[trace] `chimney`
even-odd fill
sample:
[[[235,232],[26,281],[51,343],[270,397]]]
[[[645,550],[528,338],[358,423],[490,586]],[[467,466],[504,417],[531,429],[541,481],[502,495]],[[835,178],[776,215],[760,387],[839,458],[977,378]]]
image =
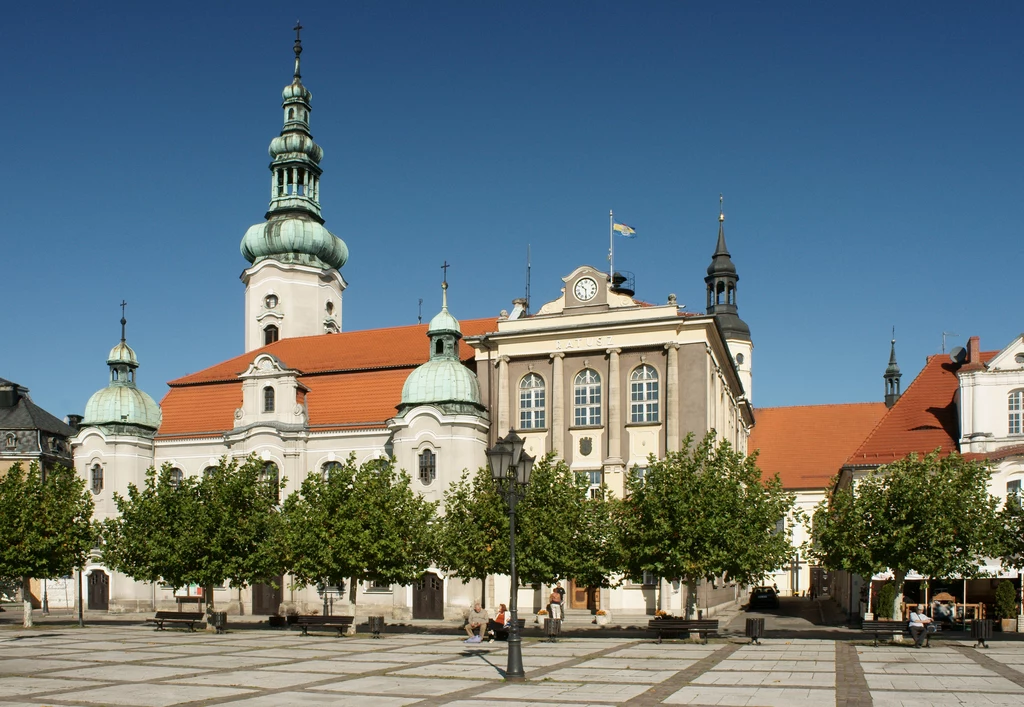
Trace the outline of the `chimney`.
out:
[[[66,420],[68,425],[77,432],[80,430],[81,424],[84,416],[77,414],[68,414]]]
[[[977,335],[969,338],[964,362],[959,371],[966,372],[980,370],[984,369],[981,359],[980,339]]]

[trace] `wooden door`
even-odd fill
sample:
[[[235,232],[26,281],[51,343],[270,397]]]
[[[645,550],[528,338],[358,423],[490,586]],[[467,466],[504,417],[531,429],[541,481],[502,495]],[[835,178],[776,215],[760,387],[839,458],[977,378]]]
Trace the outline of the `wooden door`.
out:
[[[595,611],[600,609],[600,589],[597,587],[590,587],[577,585],[575,581],[570,580],[569,585],[569,608]]]
[[[283,600],[283,576],[277,578],[277,589],[271,585],[259,583],[252,586],[252,615],[277,615],[281,604]]]
[[[414,586],[413,591],[413,619],[428,619],[443,620],[444,613],[443,580],[431,572],[426,572]]]
[[[88,576],[88,602],[87,606],[89,610],[106,611],[109,609],[109,577],[103,570],[95,569]]]

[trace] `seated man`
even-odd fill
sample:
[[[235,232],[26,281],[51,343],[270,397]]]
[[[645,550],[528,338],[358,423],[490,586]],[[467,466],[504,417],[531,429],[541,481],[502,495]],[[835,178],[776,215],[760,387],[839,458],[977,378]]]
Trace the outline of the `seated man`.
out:
[[[909,619],[909,627],[911,635],[915,643],[915,648],[923,648],[927,639],[927,625],[931,623],[932,619],[919,608],[915,608],[910,614]]]
[[[509,635],[510,616],[504,603],[499,605],[499,611],[495,619],[489,620],[487,624],[487,633],[489,637],[489,642],[496,640],[507,640]]]
[[[487,626],[489,615],[487,611],[482,609],[481,603],[478,601],[474,603],[473,609],[469,614],[466,626],[466,631],[469,636],[465,643],[478,643],[482,642],[483,633]]]

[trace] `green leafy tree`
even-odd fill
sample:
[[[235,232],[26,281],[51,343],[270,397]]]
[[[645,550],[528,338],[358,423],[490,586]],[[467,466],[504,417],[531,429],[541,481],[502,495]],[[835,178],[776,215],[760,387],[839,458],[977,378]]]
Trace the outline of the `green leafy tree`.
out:
[[[1009,494],[1003,507],[999,514],[1000,538],[1000,548],[999,555],[1004,566],[1017,569],[1019,573],[1024,569],[1024,507],[1021,494]],[[1024,608],[1024,587],[1022,587],[1021,605]]]
[[[508,573],[509,565],[508,542],[509,532],[508,511],[494,484],[489,470],[481,468],[473,474],[464,470],[461,478],[444,491],[444,516],[438,520],[437,537],[437,566],[464,579],[487,579],[488,575]]]
[[[979,558],[998,554],[1001,535],[996,510],[998,501],[988,494],[989,471],[983,464],[964,460],[958,453],[942,456],[936,451],[921,457],[915,454],[872,471],[854,486],[838,487],[815,511],[813,529],[814,544],[812,550],[823,566],[831,570],[844,570],[868,577],[887,570],[893,571],[895,593],[892,607],[878,607],[879,616],[899,616],[906,575],[913,569],[927,577],[970,577],[979,575]]]
[[[114,496],[120,515],[104,523],[104,558],[110,567],[135,579],[151,582],[161,581],[176,588],[195,583],[204,588],[208,611],[214,611],[213,588],[228,582],[236,588],[259,582],[272,582],[283,571],[284,563],[280,548],[279,479],[267,472],[267,466],[253,455],[243,462],[222,458],[219,464],[202,477],[174,478],[168,464],[159,473],[150,468],[142,489],[130,484],[127,497]]]
[[[408,584],[418,580],[431,563],[434,545],[432,524],[438,503],[427,501],[412,489],[410,477],[388,461],[376,460],[357,467],[351,456],[344,465],[336,465],[325,473],[308,475],[298,491],[285,501],[282,515],[283,543],[287,553],[287,565],[298,587],[325,581],[332,585],[346,579],[391,584]]]
[[[41,475],[38,463],[32,463],[26,473],[19,464],[14,464],[0,480],[0,577],[21,579],[24,597],[24,625],[29,628],[32,624],[29,578],[50,579],[66,576],[82,566],[97,537],[97,530],[92,522],[93,502],[84,482],[72,469],[58,466]]]
[[[688,435],[680,451],[669,453],[664,460],[651,459],[644,477],[632,476],[626,483],[627,494],[617,513],[627,576],[638,580],[646,570],[660,577],[684,580],[688,583],[692,602],[698,581],[726,576],[742,583],[753,583],[784,563],[792,554],[791,531],[778,532],[778,521],[786,516],[792,507],[794,496],[784,491],[778,476],[764,481],[754,456],[745,456],[726,442],[718,443],[712,431],[696,446]]]

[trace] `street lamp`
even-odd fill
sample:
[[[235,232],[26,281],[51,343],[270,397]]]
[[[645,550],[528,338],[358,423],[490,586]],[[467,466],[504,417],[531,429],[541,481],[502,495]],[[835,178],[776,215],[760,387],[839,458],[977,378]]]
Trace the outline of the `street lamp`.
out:
[[[487,453],[491,474],[500,494],[505,498],[509,508],[510,530],[510,565],[511,593],[509,605],[511,620],[508,642],[508,659],[505,679],[510,680],[524,680],[525,676],[522,659],[520,631],[517,612],[518,578],[515,559],[515,511],[517,502],[525,496],[535,458],[523,452],[524,440],[511,430],[504,439],[500,439]]]

